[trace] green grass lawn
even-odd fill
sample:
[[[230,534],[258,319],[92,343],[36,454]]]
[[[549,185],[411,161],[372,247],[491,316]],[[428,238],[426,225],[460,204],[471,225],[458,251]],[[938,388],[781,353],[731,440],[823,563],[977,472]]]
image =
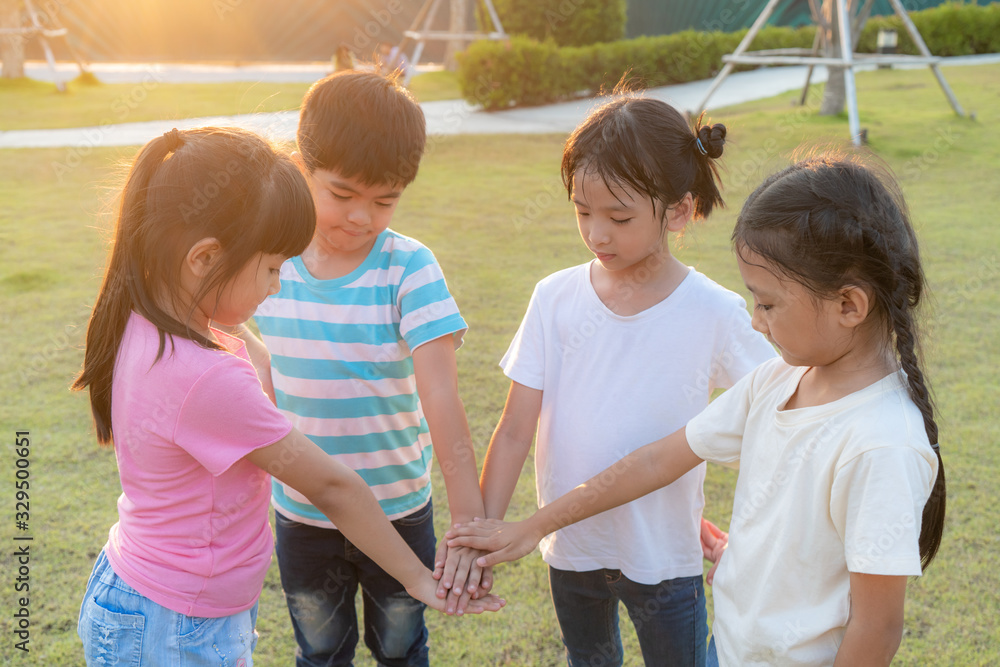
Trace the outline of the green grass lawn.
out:
[[[940,412],[941,444],[949,480],[949,516],[941,552],[925,576],[909,583],[904,637],[895,665],[995,665],[1000,644],[1000,546],[996,506],[1000,491],[1000,425],[997,421],[1000,306],[1000,228],[995,221],[1000,192],[1000,66],[946,68],[947,77],[966,110],[978,110],[978,123],[954,116],[929,71],[883,71],[858,74],[862,126],[868,128],[872,148],[894,168],[901,181],[917,226],[933,298],[925,317],[929,335],[925,353]],[[8,490],[7,546],[0,556],[5,582],[0,604],[0,664],[82,666],[75,617],[90,569],[116,516],[115,502],[120,490],[112,453],[95,445],[86,396],[67,389],[81,361],[83,334],[102,271],[109,222],[106,200],[121,176],[112,166],[135,155],[134,148],[96,148],[58,182],[52,164],[65,161],[66,149],[0,151],[0,346],[2,350],[0,414],[10,443],[16,430],[31,430],[31,654],[23,655],[13,648],[13,490]],[[393,228],[423,240],[436,252],[471,329],[459,354],[460,386],[480,458],[502,408],[508,383],[497,365],[520,320],[534,283],[555,270],[588,260],[558,177],[563,136],[439,137],[399,206]],[[791,105],[791,93],[712,114],[730,128],[723,175],[727,208],[689,229],[674,245],[680,258],[732,289],[745,294],[727,241],[737,211],[751,188],[804,145],[842,144],[847,118],[818,118]],[[558,665],[561,649],[541,559],[536,555],[498,568],[496,590],[510,601],[500,614],[457,619],[429,613],[433,665]],[[275,569],[271,568],[261,600],[257,662],[262,665],[291,665],[294,643]],[[730,515],[734,473],[709,465],[706,516],[726,527]],[[533,469],[530,461],[513,500],[510,517],[524,517],[534,508]],[[628,665],[642,664],[629,623],[624,624]],[[13,448],[7,448],[7,480],[14,479]],[[440,476],[434,477],[439,509],[444,507]],[[448,517],[437,515],[439,535]]]
[[[70,82],[65,93],[58,92],[54,84],[26,79],[0,81],[0,130],[45,129],[68,127],[88,127],[129,122],[271,112],[297,109],[310,84],[300,83],[241,82],[212,84],[167,84],[158,80],[155,72],[151,71],[137,83],[88,85],[75,80]],[[420,102],[446,99],[458,99],[460,95],[455,74],[446,70],[418,74],[412,78],[409,88]]]

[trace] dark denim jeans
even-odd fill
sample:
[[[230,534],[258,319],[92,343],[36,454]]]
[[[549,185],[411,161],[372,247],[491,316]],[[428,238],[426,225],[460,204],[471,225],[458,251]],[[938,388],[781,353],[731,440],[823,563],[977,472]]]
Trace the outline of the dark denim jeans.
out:
[[[296,667],[335,667],[351,665],[358,640],[358,621],[355,608],[355,597],[359,584],[362,590],[364,615],[364,640],[379,666],[392,667],[424,667],[428,665],[427,631],[423,616],[425,605],[408,595],[403,587],[343,536],[340,531],[301,524],[276,512],[276,546],[280,575],[298,645]],[[392,524],[426,566],[432,569],[435,553],[432,503]]]
[[[704,667],[708,632],[702,576],[678,578],[653,585],[640,584],[625,577],[620,571],[606,569],[584,572],[568,572],[549,567],[550,588],[570,667],[617,667],[623,664],[623,652],[619,629],[618,602],[623,602],[634,625],[646,666],[687,667]]]
[[[713,634],[710,640],[707,652],[706,667],[720,667],[717,651]]]

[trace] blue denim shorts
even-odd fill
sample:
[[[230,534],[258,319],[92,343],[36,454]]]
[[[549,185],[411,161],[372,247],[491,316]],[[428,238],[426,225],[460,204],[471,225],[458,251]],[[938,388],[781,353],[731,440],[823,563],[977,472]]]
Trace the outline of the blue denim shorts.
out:
[[[114,572],[103,549],[93,569],[82,605],[78,625],[78,633],[83,643],[87,666],[106,665],[141,667],[253,667],[252,653],[257,641],[256,625],[257,607],[229,616],[217,618],[190,617],[168,609],[141,595]]]

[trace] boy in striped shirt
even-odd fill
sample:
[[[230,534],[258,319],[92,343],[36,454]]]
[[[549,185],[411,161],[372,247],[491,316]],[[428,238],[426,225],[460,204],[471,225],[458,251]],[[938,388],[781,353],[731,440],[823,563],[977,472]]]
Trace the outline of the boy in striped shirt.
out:
[[[435,560],[430,474],[432,445],[445,481],[452,524],[484,515],[471,436],[457,388],[455,353],[467,328],[430,249],[388,228],[403,189],[414,179],[425,144],[425,121],[421,108],[396,81],[368,72],[343,71],[316,82],[304,99],[297,136],[298,152],[294,156],[306,174],[317,211],[317,228],[307,251],[281,266],[281,290],[261,304],[254,318],[270,356],[270,363],[259,363],[263,384],[272,383],[275,403],[297,427],[331,455],[356,470],[368,483],[387,515],[420,558],[441,575],[440,597],[448,596],[448,613],[460,613],[469,596],[490,588],[490,576],[475,565],[476,551],[442,550]],[[276,546],[280,572],[298,645],[297,666],[351,664],[358,636],[354,597],[359,584],[363,591],[365,642],[380,665],[428,665],[427,633],[421,603],[346,540],[319,510],[293,489],[273,479],[272,502],[276,512]],[[257,357],[268,358],[257,340]]]

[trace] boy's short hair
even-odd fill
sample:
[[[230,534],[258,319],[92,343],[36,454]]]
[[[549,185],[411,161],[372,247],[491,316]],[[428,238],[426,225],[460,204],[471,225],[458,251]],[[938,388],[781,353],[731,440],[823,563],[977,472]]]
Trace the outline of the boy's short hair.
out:
[[[304,97],[297,133],[298,149],[308,172],[313,173],[317,169],[329,169],[349,178],[358,178],[367,185],[391,184],[405,187],[414,180],[426,144],[426,123],[422,110],[407,90],[400,85],[396,77],[361,71],[341,71],[325,77],[313,85]]]

